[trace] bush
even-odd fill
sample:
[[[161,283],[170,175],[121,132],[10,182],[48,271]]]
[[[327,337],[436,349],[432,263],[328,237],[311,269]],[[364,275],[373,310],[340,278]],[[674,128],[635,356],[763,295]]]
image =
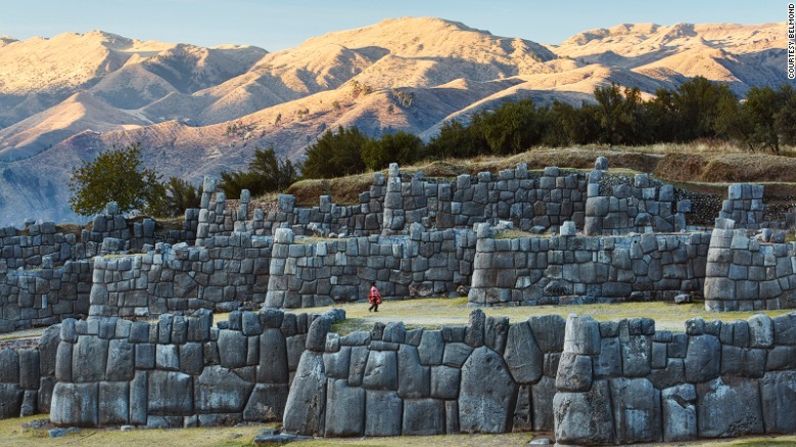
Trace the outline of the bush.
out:
[[[257,196],[270,192],[282,191],[298,179],[297,169],[291,161],[287,159],[282,160],[278,159],[273,148],[267,149],[257,149],[247,171],[239,172],[228,172],[222,173],[220,187],[228,197],[239,197],[241,190],[248,189],[252,195]]]
[[[335,132],[330,130],[326,132],[313,144],[307,149],[305,162],[303,166],[302,173],[305,178],[330,178],[364,172],[365,166],[362,156],[362,149],[369,140],[356,128],[345,129],[341,127]]]
[[[182,179],[176,177],[172,177],[165,184],[165,195],[167,207],[166,213],[161,215],[167,216],[176,217],[184,214],[185,210],[191,208],[200,208],[201,196],[199,188]]]
[[[115,201],[123,213],[137,208],[151,215],[160,215],[165,210],[165,188],[159,181],[156,171],[143,167],[139,145],[135,144],[123,149],[104,152],[91,162],[86,162],[72,171],[69,186],[71,192],[70,205],[75,212],[82,215],[92,215],[101,212],[109,202]]]
[[[395,162],[402,164],[410,164],[422,158],[424,145],[420,138],[412,134],[404,132],[398,132],[393,134],[386,134],[379,139],[369,140],[362,148],[362,157],[366,167],[372,170],[379,170],[387,167],[390,163]]]

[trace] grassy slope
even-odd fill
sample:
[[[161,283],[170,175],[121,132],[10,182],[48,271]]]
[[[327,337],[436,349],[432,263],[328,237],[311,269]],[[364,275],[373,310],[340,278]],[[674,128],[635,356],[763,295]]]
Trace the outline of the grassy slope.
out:
[[[777,156],[768,154],[743,152],[733,146],[700,144],[696,143],[687,145],[660,145],[637,147],[618,147],[590,146],[567,148],[535,148],[520,154],[504,157],[481,156],[471,159],[451,159],[429,162],[422,162],[415,165],[402,167],[402,172],[409,173],[421,170],[429,177],[452,178],[460,174],[475,174],[481,171],[497,172],[502,169],[512,168],[521,162],[528,163],[529,169],[541,169],[547,166],[556,166],[577,169],[590,170],[597,155],[604,155],[608,157],[612,173],[621,169],[627,173],[648,172],[663,180],[676,183],[680,186],[725,195],[726,183],[748,181],[769,183],[766,193],[768,200],[786,198],[796,196],[796,157],[792,157],[796,152],[792,148],[783,152],[787,155]],[[358,195],[371,185],[372,173],[361,174],[325,180],[302,180],[291,185],[287,192],[296,196],[299,205],[317,205],[319,195],[330,194],[336,203],[345,204],[358,203]]]

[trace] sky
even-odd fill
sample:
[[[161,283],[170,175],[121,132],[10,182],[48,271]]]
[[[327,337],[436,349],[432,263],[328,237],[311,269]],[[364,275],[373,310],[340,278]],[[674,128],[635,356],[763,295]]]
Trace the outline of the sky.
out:
[[[231,43],[256,45],[271,51],[295,46],[314,35],[372,24],[387,18],[406,16],[434,16],[462,22],[471,27],[487,30],[498,36],[518,37],[542,43],[556,44],[574,34],[591,28],[608,27],[621,23],[653,22],[658,24],[723,22],[746,23],[785,21],[787,2],[778,0],[706,0],[666,0],[661,2],[620,0],[606,1],[571,0],[567,1],[449,0],[281,0],[0,0],[0,34],[22,39],[34,36],[48,37],[65,32],[83,32],[99,29],[133,38],[189,43],[206,46]]]

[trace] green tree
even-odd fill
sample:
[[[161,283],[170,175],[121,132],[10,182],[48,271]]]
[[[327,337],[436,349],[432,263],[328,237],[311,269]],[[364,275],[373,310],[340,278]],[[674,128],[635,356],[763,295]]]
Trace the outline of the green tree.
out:
[[[165,184],[165,195],[167,207],[167,215],[174,217],[184,214],[185,210],[191,208],[199,208],[201,199],[201,195],[198,188],[190,183],[178,177],[172,177]]]
[[[237,172],[222,172],[220,187],[228,197],[239,197],[241,190],[247,189],[256,196],[269,192],[282,191],[299,178],[296,166],[288,159],[279,160],[273,148],[255,150],[254,158],[250,161],[247,171]]]
[[[302,171],[303,176],[307,178],[328,178],[364,172],[365,166],[361,153],[362,147],[370,140],[356,128],[340,128],[336,131],[327,131],[313,144],[308,148]]]
[[[594,90],[594,95],[597,102],[596,115],[600,128],[600,141],[609,144],[634,144],[639,139],[642,109],[641,105],[640,92],[637,88],[625,88],[623,92],[620,86],[615,83],[610,86],[598,87]]]
[[[440,159],[449,157],[458,158],[462,158],[471,157],[487,151],[488,147],[483,135],[479,132],[480,128],[480,115],[476,115],[469,125],[465,125],[458,121],[454,120],[445,122],[440,129],[439,133],[433,137],[426,147],[426,152],[428,156]]]
[[[717,124],[720,117],[720,109],[730,101],[737,101],[737,99],[727,86],[712,82],[703,77],[695,77],[679,86],[674,96],[674,105],[676,113],[677,129],[676,140],[685,142],[703,138],[714,138],[719,134]]]
[[[401,131],[384,135],[379,139],[369,140],[362,148],[362,158],[367,168],[373,170],[379,170],[385,168],[392,162],[397,162],[399,165],[410,164],[420,159],[423,154],[424,146],[422,140],[416,136],[406,132]]]
[[[83,164],[72,171],[69,186],[71,192],[70,205],[75,212],[82,215],[92,215],[102,211],[109,202],[115,201],[123,212],[139,209],[151,215],[162,213],[165,193],[165,188],[159,181],[159,177],[154,170],[144,168],[139,144],[134,144],[124,149],[108,151],[101,154],[94,160]]]
[[[484,137],[492,153],[501,154],[508,154],[517,153],[527,149],[531,146],[539,143],[544,133],[544,121],[531,100],[520,100],[522,101],[505,103],[491,113],[486,114],[483,119],[483,131]]]
[[[783,85],[780,89],[778,93],[780,97],[780,109],[774,116],[775,123],[774,125],[779,136],[782,144],[792,145],[796,145],[796,91],[789,85]]]

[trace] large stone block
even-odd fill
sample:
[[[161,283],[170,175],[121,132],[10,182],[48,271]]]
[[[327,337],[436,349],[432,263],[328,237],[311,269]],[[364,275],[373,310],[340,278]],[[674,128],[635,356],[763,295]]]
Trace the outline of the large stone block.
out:
[[[226,368],[238,368],[246,365],[247,357],[247,337],[240,331],[222,329],[219,333],[218,340],[218,349],[221,365]]]
[[[155,370],[148,374],[148,406],[150,415],[161,415],[165,416],[184,415],[190,415],[193,411],[193,382],[191,376],[180,372],[166,371]]]
[[[109,342],[108,357],[107,365],[105,374],[108,381],[128,381],[132,379],[134,372],[134,347],[125,339],[114,339]]]
[[[460,431],[467,432],[500,433],[511,430],[511,426],[513,407],[513,397],[516,392],[517,385],[513,380],[502,357],[487,347],[483,346],[474,350],[462,368],[461,388],[458,400]]]
[[[445,427],[445,410],[444,401],[435,399],[405,399],[403,405],[402,435],[434,435],[444,433]]]
[[[245,421],[262,422],[268,422],[281,421],[284,413],[285,406],[289,392],[289,388],[287,384],[261,384],[257,383],[254,388],[243,411],[243,417]]]
[[[365,390],[360,387],[349,387],[344,379],[332,379],[327,382],[327,396],[325,420],[325,436],[335,437],[360,436],[364,433],[365,423]]]
[[[393,391],[366,390],[366,395],[365,436],[397,436],[401,434],[402,426],[402,420],[403,400]]]
[[[326,400],[326,384],[327,378],[324,371],[322,354],[315,352],[307,351],[302,356],[294,376],[286,404],[283,424],[285,432],[306,435],[323,435],[325,418],[324,411]]]
[[[61,426],[97,427],[98,423],[98,384],[94,383],[82,383],[78,384],[59,382],[54,387],[50,415],[50,419],[53,424]]]
[[[368,389],[387,390],[397,390],[398,386],[397,356],[395,351],[370,351],[362,380],[362,386]]]
[[[10,348],[0,350],[0,383],[17,384],[19,383],[19,357],[18,352]],[[71,355],[70,360],[71,362]]]
[[[613,414],[608,384],[605,380],[596,381],[588,392],[558,392],[553,399],[553,410],[555,422],[555,434],[557,442],[563,444],[588,445],[613,443],[614,439]]]
[[[14,383],[0,383],[0,419],[14,418],[20,416],[20,411],[23,399],[24,390]]]
[[[429,397],[430,393],[430,367],[421,365],[418,353],[418,349],[414,346],[402,344],[399,348],[398,353],[398,395],[403,398],[418,398]]]
[[[660,441],[661,433],[660,393],[655,389],[650,381],[644,378],[632,379],[621,378],[608,381],[611,394],[616,439],[616,443],[627,444]]]
[[[104,426],[129,424],[129,385],[127,381],[117,381],[115,382],[100,382],[98,390],[98,414],[99,424]]]
[[[782,372],[768,372],[760,381],[761,403],[766,433],[796,433],[796,387],[796,371],[784,371]]]
[[[530,384],[534,383],[541,377],[543,369],[543,354],[536,342],[529,324],[524,323],[514,324],[510,326],[505,350],[504,354],[504,358],[515,382],[522,384]]]
[[[712,335],[698,335],[689,337],[688,346],[685,361],[685,377],[687,381],[692,383],[703,382],[714,379],[719,375],[720,371],[721,346],[718,338]]]
[[[700,437],[735,437],[763,432],[763,420],[760,396],[757,380],[751,379],[729,378],[716,378],[716,379],[696,385],[697,393],[698,428]]]
[[[259,337],[259,362],[257,376],[258,383],[288,383],[289,369],[286,340],[279,329],[268,328]]]
[[[101,339],[97,336],[81,335],[73,346],[72,359],[72,377],[74,382],[95,382],[103,380],[106,372],[106,364],[109,340]]]
[[[696,390],[693,384],[681,384],[664,389],[661,391],[662,409],[663,438],[665,442],[689,441],[697,438],[698,434],[697,429]]]
[[[564,342],[564,351],[577,354],[595,355],[600,353],[601,343],[599,328],[599,324],[589,316],[576,316],[572,315],[567,320]]]
[[[194,389],[194,402],[197,413],[235,413],[243,411],[245,405],[255,384],[246,381],[230,370],[217,365],[205,367],[200,376],[196,379]]]

